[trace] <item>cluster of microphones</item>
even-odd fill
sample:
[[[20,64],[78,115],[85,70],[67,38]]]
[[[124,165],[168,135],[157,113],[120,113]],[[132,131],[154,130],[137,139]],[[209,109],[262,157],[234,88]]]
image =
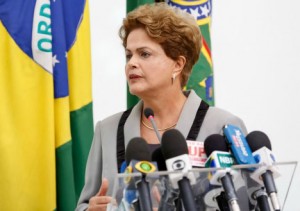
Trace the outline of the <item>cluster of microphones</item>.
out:
[[[278,168],[274,165],[275,159],[271,149],[271,144],[269,138],[263,132],[257,131],[250,132],[247,136],[244,136],[241,130],[236,126],[228,124],[223,127],[223,135],[215,134],[208,136],[204,142],[204,149],[207,156],[207,160],[204,167],[213,169],[206,177],[211,188],[202,196],[202,200],[196,200],[197,196],[194,194],[197,181],[189,156],[188,147],[184,136],[177,129],[171,129],[163,133],[162,138],[156,129],[157,136],[161,143],[160,147],[151,153],[145,140],[141,137],[133,138],[127,146],[125,156],[126,160],[121,167],[121,173],[133,173],[137,172],[142,176],[128,177],[127,186],[123,193],[122,206],[118,206],[120,210],[152,211],[153,207],[150,184],[147,176],[154,172],[161,171],[171,172],[160,178],[160,183],[164,186],[164,190],[160,196],[160,201],[157,210],[162,211],[184,210],[188,211],[205,210],[205,206],[214,207],[210,210],[229,211],[244,211],[241,205],[235,184],[237,178],[242,178],[244,182],[244,187],[246,191],[249,210],[262,211],[281,210],[274,179],[279,176]],[[157,128],[154,121],[154,112],[149,108],[144,111],[145,116],[150,120],[154,129]],[[245,168],[233,168],[236,166],[245,166]]]

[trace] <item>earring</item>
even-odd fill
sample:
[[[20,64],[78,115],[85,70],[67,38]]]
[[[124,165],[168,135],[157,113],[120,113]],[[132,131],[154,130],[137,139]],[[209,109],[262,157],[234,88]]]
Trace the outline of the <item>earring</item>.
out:
[[[176,74],[174,72],[172,75],[172,84],[173,84],[176,78]]]

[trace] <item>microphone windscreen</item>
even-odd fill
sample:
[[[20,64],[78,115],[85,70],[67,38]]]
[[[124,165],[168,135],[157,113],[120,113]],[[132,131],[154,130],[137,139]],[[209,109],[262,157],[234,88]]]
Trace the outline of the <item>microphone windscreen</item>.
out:
[[[246,139],[251,150],[253,152],[265,146],[266,147],[270,150],[272,150],[271,143],[267,135],[264,133],[260,131],[251,131],[246,137]]]
[[[151,161],[151,153],[148,145],[144,139],[140,137],[136,137],[136,138],[131,139],[127,146],[125,154],[125,158],[128,166],[131,161],[132,160],[145,161]]]
[[[152,154],[152,161],[155,161],[157,164],[159,171],[166,171],[167,169],[164,157],[162,151],[161,147],[160,147],[156,149],[155,149]]]
[[[150,108],[145,108],[144,111],[144,116],[145,114],[146,118],[149,118],[149,116],[153,116],[154,118],[154,113],[152,109]]]
[[[181,133],[181,132],[175,129],[171,129],[162,134],[161,146],[163,155],[166,160],[171,158],[185,154],[188,154],[188,149],[186,141],[184,137]]]
[[[222,135],[218,134],[212,134],[205,139],[204,144],[204,149],[207,156],[208,158],[212,152],[217,151],[229,152],[229,148],[228,147],[224,137]]]

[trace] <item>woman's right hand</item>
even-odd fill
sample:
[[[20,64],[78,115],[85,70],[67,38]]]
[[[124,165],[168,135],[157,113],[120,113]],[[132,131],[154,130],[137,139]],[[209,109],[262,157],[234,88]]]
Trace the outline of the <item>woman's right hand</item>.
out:
[[[107,179],[105,178],[102,179],[102,184],[100,188],[98,193],[89,200],[89,205],[87,211],[106,211],[107,207],[107,205],[111,202],[112,198],[113,197],[107,196],[106,195],[109,185],[109,183]]]

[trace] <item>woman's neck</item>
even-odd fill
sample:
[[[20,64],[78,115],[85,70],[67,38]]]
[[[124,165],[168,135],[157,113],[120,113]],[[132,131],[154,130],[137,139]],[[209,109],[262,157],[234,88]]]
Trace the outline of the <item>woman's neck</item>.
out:
[[[163,95],[150,98],[143,99],[143,109],[147,108],[151,108],[153,110],[154,114],[155,121],[157,125],[158,128],[167,128],[177,123],[178,120],[183,107],[186,100],[186,96],[181,92],[177,94],[163,96]],[[147,125],[151,125],[150,121],[142,114],[142,119]]]

